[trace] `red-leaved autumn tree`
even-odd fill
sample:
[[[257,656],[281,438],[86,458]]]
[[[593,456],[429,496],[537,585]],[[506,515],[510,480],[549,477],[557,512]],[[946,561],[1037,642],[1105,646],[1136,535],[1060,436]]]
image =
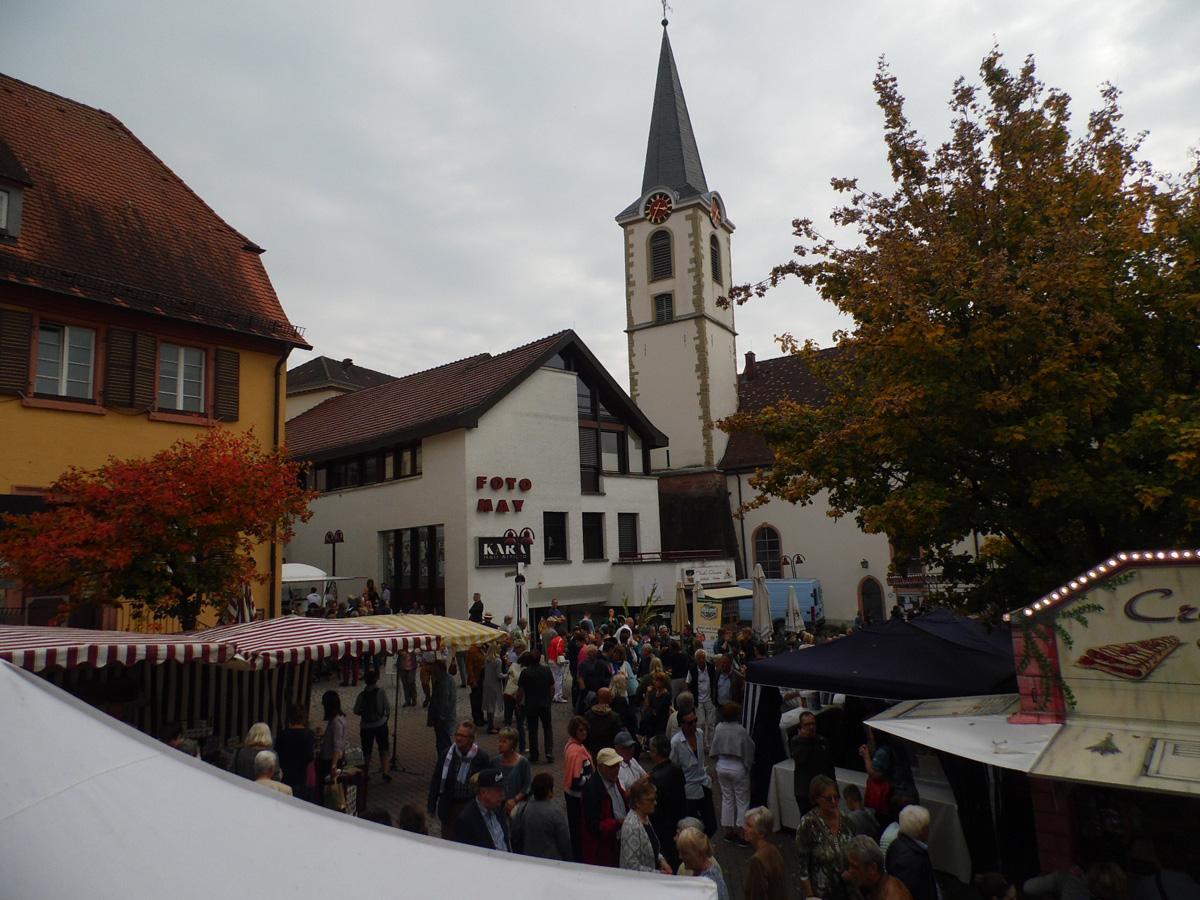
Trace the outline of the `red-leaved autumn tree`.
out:
[[[289,459],[284,448],[264,449],[253,434],[212,428],[195,440],[178,442],[148,459],[115,460],[95,470],[70,469],[49,489],[49,510],[29,516],[9,516],[0,535],[0,575],[71,594],[81,603],[116,604],[124,600],[155,617],[177,617],[189,631],[206,605],[221,607],[238,596],[252,580],[267,580],[255,571],[253,551],[260,542],[291,540],[295,520],[306,521],[311,515],[307,507],[314,493],[302,486],[301,465]]]

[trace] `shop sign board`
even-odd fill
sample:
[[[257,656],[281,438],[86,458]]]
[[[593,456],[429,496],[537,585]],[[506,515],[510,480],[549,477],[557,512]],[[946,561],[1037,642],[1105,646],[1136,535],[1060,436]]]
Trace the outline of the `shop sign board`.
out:
[[[712,642],[716,641],[722,622],[723,602],[716,600],[693,599],[693,613],[692,618],[695,633],[704,635],[707,646],[712,646]]]
[[[1077,715],[1155,721],[1200,722],[1200,565],[1131,565],[1121,568],[1113,578],[1095,578],[1095,587],[1077,592],[1069,602],[1051,607],[1062,633],[1055,634],[1058,671],[1075,704],[1067,709],[1069,719]],[[1014,616],[1014,632],[1020,628],[1020,616]],[[1046,621],[1043,614],[1032,621]]]
[[[531,545],[525,544],[519,541],[513,544],[508,544],[505,537],[477,537],[477,567],[496,567],[505,566],[515,568],[518,562],[528,565],[531,561]]]

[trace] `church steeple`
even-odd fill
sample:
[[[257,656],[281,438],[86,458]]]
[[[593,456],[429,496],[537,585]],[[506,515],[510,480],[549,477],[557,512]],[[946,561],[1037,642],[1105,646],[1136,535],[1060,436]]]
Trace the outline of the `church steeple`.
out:
[[[641,195],[616,217],[625,234],[626,324],[629,346],[630,394],[651,420],[670,437],[670,449],[653,451],[652,464],[656,469],[713,468],[721,458],[727,437],[713,424],[737,410],[737,381],[733,309],[717,302],[731,284],[729,239],[735,227],[726,216],[723,199],[708,188],[665,22],[662,40]]]
[[[642,188],[643,193],[656,186],[670,187],[683,198],[708,192],[702,165],[664,19],[664,25]]]

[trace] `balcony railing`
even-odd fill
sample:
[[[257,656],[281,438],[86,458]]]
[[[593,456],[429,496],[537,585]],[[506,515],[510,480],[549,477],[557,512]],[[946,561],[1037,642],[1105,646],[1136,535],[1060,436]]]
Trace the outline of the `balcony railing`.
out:
[[[637,563],[660,562],[689,561],[726,558],[727,554],[720,550],[711,550],[654,551],[632,553],[621,553],[617,561],[621,563]]]

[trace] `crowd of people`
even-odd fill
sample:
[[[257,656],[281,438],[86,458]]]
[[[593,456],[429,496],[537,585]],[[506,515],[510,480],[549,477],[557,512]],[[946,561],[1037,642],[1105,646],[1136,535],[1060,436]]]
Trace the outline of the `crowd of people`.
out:
[[[396,663],[406,707],[421,702],[435,737],[436,756],[424,809],[406,805],[396,820],[378,808],[362,814],[424,835],[434,818],[446,840],[517,854],[670,875],[710,878],[721,900],[728,900],[728,887],[711,843],[718,839],[746,848],[744,900],[781,900],[793,894],[823,900],[943,900],[929,848],[930,812],[921,804],[906,750],[880,733],[858,751],[867,776],[865,789],[837,782],[833,755],[812,711],[801,712],[786,749],[794,764],[794,795],[801,817],[792,844],[799,884],[789,884],[771,812],[751,795],[757,745],[742,723],[745,663],[767,653],[748,628],[736,636],[723,628],[711,646],[689,629],[672,636],[666,627],[644,629],[612,610],[597,622],[588,613],[571,629],[556,604],[534,630],[525,619],[495,624],[476,594],[470,619],[495,629],[495,638],[453,654],[443,651],[401,654]],[[345,764],[348,721],[337,690],[321,696],[322,722],[314,731],[301,704],[288,710],[287,727],[274,739],[265,723],[253,725],[229,761],[229,769],[265,788],[322,804],[328,775]],[[389,782],[388,698],[378,685],[380,661],[372,661],[354,703],[366,771],[377,747],[380,777]],[[1024,885],[1026,895],[1053,900],[1131,900],[1124,874],[1117,868],[1067,879],[1067,888],[1053,891],[1036,879]],[[980,900],[1016,900],[1016,887],[995,872],[975,878]],[[552,705],[571,704],[565,735],[554,735]],[[554,762],[556,748],[562,752],[563,780],[533,767]],[[497,737],[498,753],[490,754],[477,742],[481,729]],[[458,690],[469,690],[471,717],[458,715]],[[720,784],[720,810],[714,806],[713,778]],[[1178,899],[1200,900],[1200,888]]]

